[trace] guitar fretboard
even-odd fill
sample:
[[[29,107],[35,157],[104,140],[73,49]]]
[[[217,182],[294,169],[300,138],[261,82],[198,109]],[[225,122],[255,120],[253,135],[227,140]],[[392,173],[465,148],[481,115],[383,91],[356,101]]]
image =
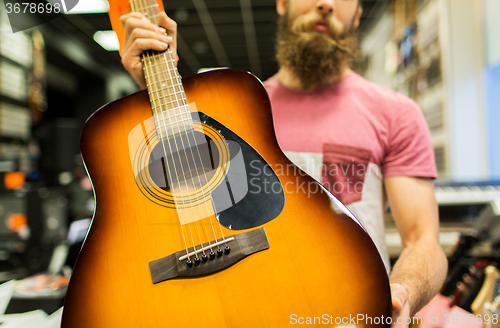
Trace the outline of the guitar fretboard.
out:
[[[182,83],[176,67],[176,61],[170,48],[165,51],[161,52],[151,50],[143,52],[142,57],[143,68],[152,110],[158,134],[162,137],[189,132],[194,130],[194,126],[189,110]],[[158,5],[155,0],[130,0],[130,4],[132,12],[139,12],[148,18],[154,24],[159,25],[159,12]]]

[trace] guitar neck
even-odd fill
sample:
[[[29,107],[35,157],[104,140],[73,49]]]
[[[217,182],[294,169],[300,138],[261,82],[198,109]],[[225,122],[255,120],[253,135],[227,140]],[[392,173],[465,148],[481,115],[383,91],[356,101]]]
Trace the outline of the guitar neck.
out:
[[[181,79],[178,73],[174,56],[170,47],[162,52],[151,50],[143,52],[142,57],[143,68],[153,115],[155,118],[156,127],[159,133],[163,137],[194,130],[194,126],[185,95]],[[159,25],[159,14],[160,14],[156,0],[130,0],[130,4],[132,12],[139,12],[148,18],[154,24]]]

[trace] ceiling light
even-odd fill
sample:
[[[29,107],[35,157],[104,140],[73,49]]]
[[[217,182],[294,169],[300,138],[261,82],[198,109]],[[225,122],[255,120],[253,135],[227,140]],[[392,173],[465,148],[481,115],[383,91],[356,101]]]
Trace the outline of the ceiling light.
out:
[[[180,8],[174,13],[175,19],[175,21],[178,23],[183,23],[187,21],[189,17],[189,13],[186,8]]]
[[[94,40],[105,49],[108,51],[118,51],[119,49],[119,42],[116,33],[113,31],[99,31],[94,34]]]
[[[209,45],[204,41],[197,41],[193,43],[192,48],[194,53],[198,55],[203,55],[207,53],[209,49]]]
[[[105,0],[79,0],[75,7],[65,14],[82,14],[103,13],[107,13],[109,10],[109,6],[107,1]]]

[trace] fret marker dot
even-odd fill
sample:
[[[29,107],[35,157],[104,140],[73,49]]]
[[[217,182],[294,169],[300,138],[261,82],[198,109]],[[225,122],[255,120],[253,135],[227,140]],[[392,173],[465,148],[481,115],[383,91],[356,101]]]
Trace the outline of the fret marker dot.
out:
[[[163,87],[166,87],[166,84],[162,84]]]

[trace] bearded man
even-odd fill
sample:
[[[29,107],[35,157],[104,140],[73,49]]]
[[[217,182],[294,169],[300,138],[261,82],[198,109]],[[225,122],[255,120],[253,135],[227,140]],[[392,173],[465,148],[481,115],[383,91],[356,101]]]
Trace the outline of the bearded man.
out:
[[[393,309],[393,327],[404,327],[408,324],[397,324],[397,317],[405,319],[415,314],[438,292],[445,278],[447,262],[438,240],[439,219],[432,181],[437,175],[429,131],[420,109],[413,101],[393,91],[373,84],[351,71],[349,67],[356,55],[357,43],[356,31],[362,11],[359,0],[277,0],[277,10],[279,15],[276,57],[280,66],[279,72],[264,83],[270,97],[276,134],[281,148],[293,162],[318,180],[349,208],[364,226],[374,241],[389,271],[389,259],[384,238],[384,208],[387,200],[401,237],[403,249],[390,274]],[[142,89],[146,88],[140,57],[142,51],[150,49],[161,51],[169,47],[176,52],[176,23],[163,13],[159,17],[161,28],[152,24],[140,13],[131,13],[120,17],[126,33],[122,56],[122,63]]]

